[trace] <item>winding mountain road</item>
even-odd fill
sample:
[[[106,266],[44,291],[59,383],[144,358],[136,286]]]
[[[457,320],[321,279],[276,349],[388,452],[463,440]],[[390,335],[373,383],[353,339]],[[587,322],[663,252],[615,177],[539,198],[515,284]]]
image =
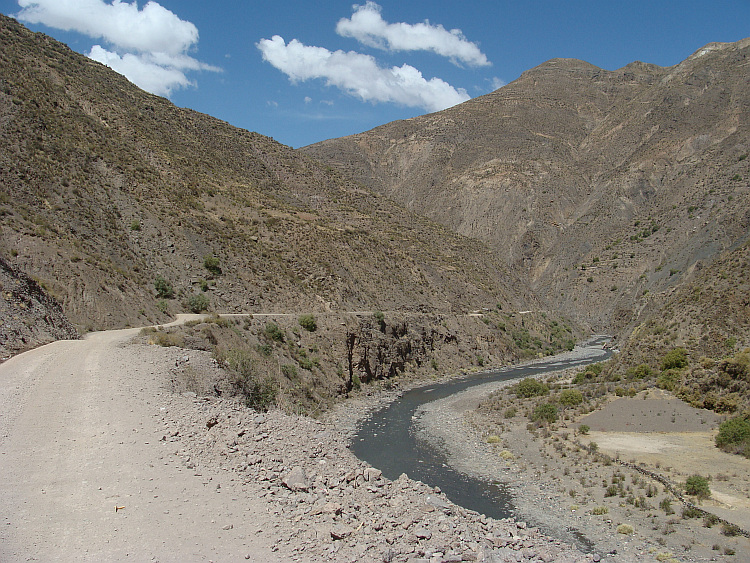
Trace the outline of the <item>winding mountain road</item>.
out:
[[[171,443],[163,440],[163,413],[171,408],[167,400],[168,366],[163,365],[165,350],[158,347],[122,347],[139,329],[93,333],[78,341],[59,341],[19,355],[0,365],[0,497],[3,501],[0,528],[0,561],[198,561],[279,560],[271,550],[271,540],[260,532],[273,526],[264,504],[241,495],[241,484],[221,482],[221,476],[199,475],[182,464]],[[176,323],[192,317],[183,315]]]

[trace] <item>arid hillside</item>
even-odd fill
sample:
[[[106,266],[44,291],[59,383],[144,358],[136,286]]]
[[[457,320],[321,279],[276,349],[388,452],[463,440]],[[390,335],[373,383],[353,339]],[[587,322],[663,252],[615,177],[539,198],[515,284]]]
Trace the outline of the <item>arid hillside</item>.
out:
[[[719,253],[745,241],[750,230],[750,122],[750,38],[733,44],[709,44],[670,69],[637,62],[615,71],[606,71],[579,60],[554,59],[524,73],[518,80],[494,92],[441,112],[385,125],[364,133],[302,148],[303,153],[325,161],[389,197],[463,235],[482,240],[555,309],[602,330],[623,334],[639,322],[640,315],[714,259]]]
[[[0,24],[0,232],[0,254],[56,298],[71,321],[83,331],[164,321],[175,312],[204,308],[228,312],[331,311],[371,310],[458,313],[499,305],[506,310],[540,309],[532,295],[484,245],[422,218],[265,136],[238,129],[211,117],[176,107],[166,100],[141,91],[119,75],[42,34],[34,34],[10,18],[2,17]]]

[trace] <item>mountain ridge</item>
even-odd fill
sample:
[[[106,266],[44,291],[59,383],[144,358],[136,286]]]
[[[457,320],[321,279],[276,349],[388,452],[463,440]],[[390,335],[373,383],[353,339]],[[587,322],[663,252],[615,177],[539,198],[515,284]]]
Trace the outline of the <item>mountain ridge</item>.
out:
[[[314,144],[299,150],[339,168],[370,187],[464,235],[484,241],[553,308],[602,330],[626,334],[646,305],[639,295],[667,292],[677,281],[687,281],[696,265],[737,243],[748,230],[747,162],[740,159],[748,150],[748,38],[735,43],[709,44],[671,68],[636,61],[611,72],[574,59],[553,59],[523,73],[517,80],[496,91],[441,112],[380,126],[368,132]]]

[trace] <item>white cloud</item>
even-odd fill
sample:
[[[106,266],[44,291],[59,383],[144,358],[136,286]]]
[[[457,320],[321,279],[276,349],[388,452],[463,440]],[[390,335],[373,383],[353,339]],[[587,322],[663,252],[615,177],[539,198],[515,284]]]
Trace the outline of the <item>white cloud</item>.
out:
[[[419,107],[429,111],[438,111],[470,99],[465,89],[456,89],[439,78],[425,79],[419,70],[406,64],[399,67],[381,68],[373,57],[355,52],[331,51],[321,47],[307,46],[294,39],[287,44],[282,37],[276,35],[271,39],[263,39],[257,44],[265,60],[284,73],[294,82],[316,79],[325,79],[327,83],[365,101],[378,102],[393,102],[412,107]]]
[[[88,56],[108,66],[125,76],[141,88],[158,95],[169,95],[174,89],[193,85],[184,72],[201,70],[220,71],[215,67],[201,62],[186,54],[198,43],[198,30],[194,24],[180,19],[177,15],[151,0],[139,10],[136,0],[131,3],[115,0],[108,4],[103,0],[17,0],[22,9],[17,16],[19,20],[64,30],[78,32],[95,39],[102,39],[114,48],[113,52],[95,44]]]
[[[442,25],[432,25],[427,21],[413,25],[405,23],[388,23],[381,18],[381,7],[375,2],[369,1],[364,5],[353,5],[354,11],[351,19],[342,18],[335,29],[339,35],[354,38],[367,46],[394,51],[413,51],[417,50],[430,51],[448,58],[456,64],[460,62],[473,66],[487,66],[492,65],[476,44],[467,40],[459,29],[446,30]]]
[[[132,82],[144,90],[160,96],[169,96],[174,89],[186,87],[192,84],[182,71],[175,68],[170,68],[148,61],[146,57],[127,53],[122,55],[107,50],[96,44],[86,56],[105,65],[125,76]]]
[[[493,77],[491,80],[491,86],[493,91],[498,89],[506,85],[507,83],[501,79],[497,77]]]

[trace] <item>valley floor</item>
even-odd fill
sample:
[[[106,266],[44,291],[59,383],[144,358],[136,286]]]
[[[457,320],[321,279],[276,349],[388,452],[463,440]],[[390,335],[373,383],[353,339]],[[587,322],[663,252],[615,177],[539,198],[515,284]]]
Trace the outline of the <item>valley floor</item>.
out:
[[[0,561],[19,561],[401,561],[591,561],[595,559],[522,524],[489,519],[451,504],[440,492],[404,476],[391,482],[349,453],[344,424],[286,415],[278,411],[260,414],[229,399],[197,396],[185,390],[185,374],[211,374],[219,369],[208,353],[144,345],[134,329],[90,334],[85,340],[56,342],[15,357],[0,366],[0,495],[3,500]]]
[[[712,498],[704,501],[700,507],[746,530],[750,527],[750,460],[726,454],[714,447],[713,438],[718,417],[707,411],[699,411],[657,390],[650,390],[650,396],[615,400],[579,421],[570,421],[554,432],[529,431],[527,417],[519,415],[507,420],[500,411],[495,418],[475,410],[479,402],[495,390],[515,382],[487,384],[427,405],[418,414],[418,427],[424,440],[447,449],[449,463],[460,471],[484,479],[506,483],[513,493],[518,518],[533,523],[552,535],[570,540],[583,537],[591,542],[596,552],[610,555],[615,561],[745,561],[750,553],[750,540],[740,535],[727,535],[720,523],[711,524],[702,515],[682,519],[683,506],[661,483],[619,463],[618,459],[661,475],[679,487],[693,473],[711,477]],[[586,423],[594,430],[584,437],[576,434],[578,423]],[[621,524],[632,526],[632,533],[618,533]],[[646,417],[641,411],[646,403],[653,411]],[[599,454],[607,454],[613,461],[603,463]],[[673,424],[686,432],[669,432]],[[573,371],[560,374],[561,379],[572,376]]]

